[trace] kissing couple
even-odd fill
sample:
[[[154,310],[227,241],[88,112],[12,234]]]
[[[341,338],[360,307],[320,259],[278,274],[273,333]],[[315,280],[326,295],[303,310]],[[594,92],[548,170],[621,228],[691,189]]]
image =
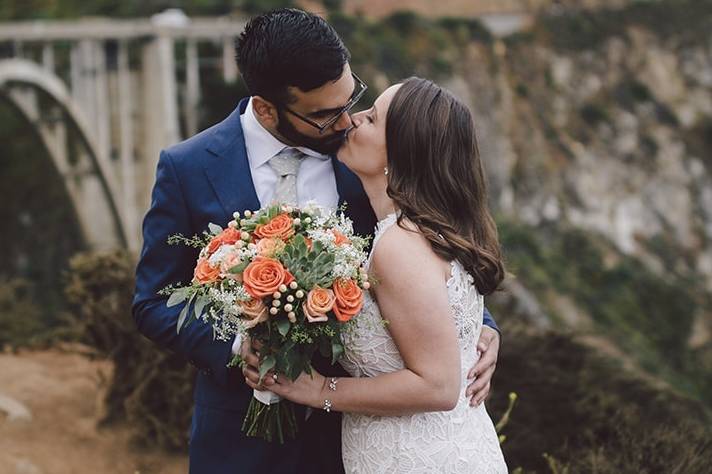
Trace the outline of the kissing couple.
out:
[[[492,420],[484,407],[499,352],[500,333],[482,299],[498,288],[505,274],[495,223],[487,207],[487,193],[472,114],[462,102],[430,80],[413,77],[388,87],[366,111],[350,113],[368,87],[349,66],[350,54],[333,27],[318,16],[295,9],[280,9],[251,19],[237,41],[237,64],[250,93],[223,122],[161,152],[151,202],[143,224],[144,244],[136,271],[136,289],[132,310],[139,331],[153,341],[182,355],[198,368],[189,443],[191,474],[278,473],[504,473],[508,472]],[[231,221],[233,212],[258,209],[273,202],[303,206],[310,202],[334,209],[347,202],[345,211],[358,235],[373,236],[367,268],[378,282],[365,294],[363,308],[356,319],[357,329],[344,337],[344,353],[336,366],[318,356],[312,361],[315,370],[293,381],[277,373],[259,379],[258,356],[249,341],[216,341],[208,324],[192,324],[176,333],[179,308],[168,306],[158,291],[174,282],[191,280],[197,249],[166,244],[168,234],[197,235],[211,223]],[[270,391],[299,405],[298,437],[280,444],[246,436],[240,429],[254,389]],[[225,367],[235,352],[246,362],[241,369]]]

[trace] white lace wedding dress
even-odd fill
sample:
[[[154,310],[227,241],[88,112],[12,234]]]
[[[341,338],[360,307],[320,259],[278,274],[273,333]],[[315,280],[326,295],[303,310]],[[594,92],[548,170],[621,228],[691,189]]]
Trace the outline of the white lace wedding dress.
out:
[[[506,473],[507,469],[493,424],[483,404],[476,408],[471,407],[465,394],[468,370],[473,366],[478,357],[476,345],[482,327],[484,303],[482,295],[475,288],[472,278],[458,262],[452,262],[452,275],[447,284],[450,304],[457,329],[461,356],[461,390],[457,405],[452,411],[419,413],[405,416],[382,417],[347,413],[343,414],[342,433],[343,464],[347,473],[369,474],[374,473],[455,473],[461,474],[492,473]],[[382,324],[379,308],[369,294],[365,294],[364,308],[356,319],[357,329],[345,337],[345,353],[340,363],[353,377],[370,377],[403,369],[404,363],[395,344],[386,327]],[[387,229],[396,222],[396,214],[392,214],[379,222],[376,228],[371,256],[379,239]]]

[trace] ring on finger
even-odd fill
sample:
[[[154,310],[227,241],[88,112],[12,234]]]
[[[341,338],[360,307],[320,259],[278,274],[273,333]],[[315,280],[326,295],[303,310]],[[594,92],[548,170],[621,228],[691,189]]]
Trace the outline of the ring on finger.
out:
[[[278,375],[277,373],[273,373],[272,376],[273,381],[276,383],[278,382]]]

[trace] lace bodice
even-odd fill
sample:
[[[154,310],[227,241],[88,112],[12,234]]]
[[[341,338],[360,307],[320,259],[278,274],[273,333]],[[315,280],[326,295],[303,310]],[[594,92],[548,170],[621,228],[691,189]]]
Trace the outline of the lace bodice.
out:
[[[492,422],[483,404],[476,408],[470,407],[465,392],[467,384],[467,373],[479,357],[476,346],[482,328],[484,304],[483,297],[474,286],[473,279],[459,262],[453,261],[451,265],[451,276],[446,283],[452,315],[457,329],[461,360],[461,388],[458,404],[452,411],[421,413],[405,416],[383,417],[344,413],[342,432],[342,446],[344,465],[347,473],[506,473],[507,469]],[[340,364],[354,377],[374,377],[380,374],[397,371],[405,367],[397,347],[382,319],[379,308],[370,294],[365,294],[362,312],[355,319],[356,328],[344,337],[345,351]],[[379,239],[396,221],[397,215],[391,214],[377,224],[369,264]]]
[[[387,329],[382,323],[380,310],[371,295],[367,293],[364,297],[364,307],[356,319],[357,329],[349,334],[345,339],[346,351],[340,363],[352,376],[371,376],[402,369],[404,365],[397,348]],[[461,353],[462,376],[466,377],[467,372],[474,364],[477,357],[476,344],[482,328],[484,304],[483,296],[477,291],[473,284],[473,279],[459,262],[451,261],[451,276],[447,283],[450,305],[457,330]],[[366,266],[369,267],[378,241],[388,228],[396,223],[397,215],[393,213],[377,223],[371,252]]]

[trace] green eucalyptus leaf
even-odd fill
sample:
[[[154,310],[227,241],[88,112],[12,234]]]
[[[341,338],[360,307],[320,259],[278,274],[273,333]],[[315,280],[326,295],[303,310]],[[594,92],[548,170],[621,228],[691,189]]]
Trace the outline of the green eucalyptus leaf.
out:
[[[332,365],[333,363],[334,365],[344,352],[344,348],[342,344],[338,341],[332,341],[332,348],[331,346],[332,354]]]
[[[179,334],[181,329],[183,326],[185,322],[189,312],[190,303],[186,303],[186,304],[179,314],[177,325],[177,334]]]
[[[195,318],[199,320],[201,318],[203,311],[205,307],[210,301],[210,299],[206,296],[202,296],[198,297],[194,306],[194,312]]]
[[[250,263],[249,261],[244,261],[233,267],[229,269],[229,273],[236,274],[242,273]]]
[[[262,360],[259,365],[259,382],[261,382],[265,375],[270,370],[274,367],[276,363],[276,359],[273,355],[269,355]]]
[[[277,320],[276,321],[277,329],[282,336],[286,336],[289,331],[291,324],[289,320],[285,318],[281,318]]]
[[[167,303],[167,307],[171,307],[176,305],[182,302],[186,299],[187,295],[186,289],[178,289],[172,293],[168,299]]]

